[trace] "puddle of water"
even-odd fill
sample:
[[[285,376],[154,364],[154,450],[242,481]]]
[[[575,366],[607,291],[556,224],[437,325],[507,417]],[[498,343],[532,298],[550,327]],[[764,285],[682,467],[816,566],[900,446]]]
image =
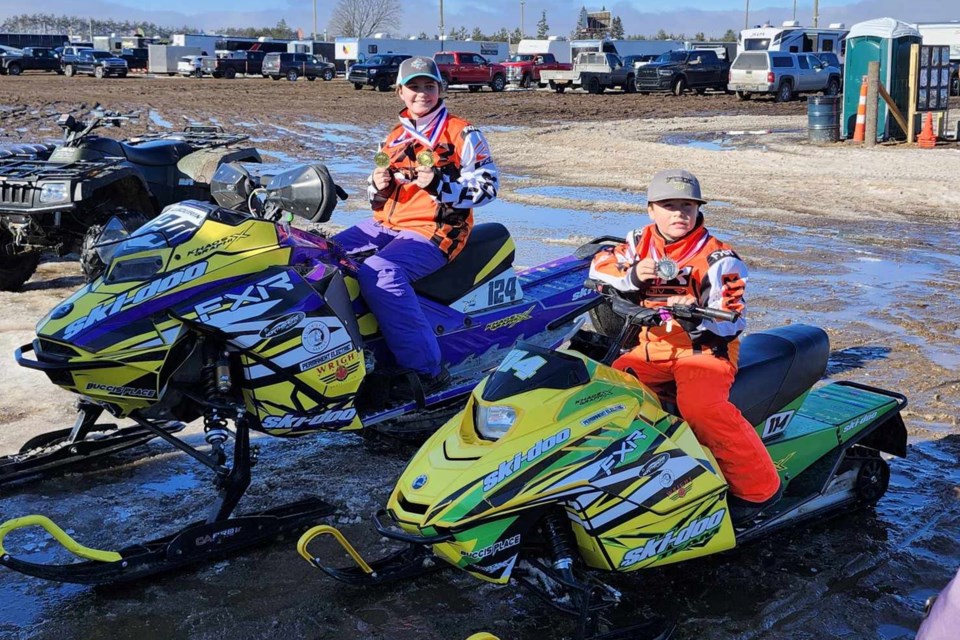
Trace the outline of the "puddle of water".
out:
[[[554,186],[534,186],[532,187],[523,187],[516,190],[518,194],[577,200],[611,202],[624,202],[636,205],[641,208],[645,207],[647,203],[645,194],[615,189],[588,187]]]
[[[173,128],[173,124],[169,121],[164,119],[156,110],[150,110],[149,117],[152,122],[158,126],[170,129]]]
[[[326,141],[336,144],[352,144],[360,142],[363,132],[358,128],[345,125],[338,125],[329,123],[304,121],[297,123],[315,130],[322,132],[322,138]],[[348,135],[348,132],[352,133],[356,135]],[[342,133],[333,133],[338,130]]]
[[[200,482],[195,474],[188,472],[178,472],[161,481],[144,483],[140,485],[142,489],[164,495],[170,495],[186,491],[187,490],[199,486]]]
[[[687,146],[703,150],[716,151],[731,151],[737,149],[729,139],[724,137],[705,139],[699,138],[689,134],[676,134],[662,137],[660,142],[673,146]]]

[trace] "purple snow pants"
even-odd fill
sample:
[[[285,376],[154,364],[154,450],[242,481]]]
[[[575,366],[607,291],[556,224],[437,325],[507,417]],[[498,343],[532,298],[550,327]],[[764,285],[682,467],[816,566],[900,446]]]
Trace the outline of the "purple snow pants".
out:
[[[447,263],[446,256],[429,239],[415,232],[391,230],[372,219],[368,219],[335,235],[332,239],[341,245],[348,254],[377,248],[377,253],[367,258],[360,267],[357,275],[362,295],[379,323],[380,330],[399,366],[430,375],[437,375],[440,371],[440,350],[434,330],[427,321],[416,295],[410,283],[435,271]]]

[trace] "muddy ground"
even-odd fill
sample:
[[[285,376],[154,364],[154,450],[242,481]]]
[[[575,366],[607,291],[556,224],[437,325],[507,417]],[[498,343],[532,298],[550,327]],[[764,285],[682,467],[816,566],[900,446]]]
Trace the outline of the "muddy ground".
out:
[[[960,278],[957,175],[960,159],[955,143],[930,151],[885,145],[867,151],[845,144],[818,146],[806,143],[806,103],[739,102],[731,96],[560,95],[526,91],[472,94],[454,90],[447,99],[452,111],[484,127],[504,177],[501,202],[478,212],[478,217],[505,222],[519,242],[518,263],[529,266],[561,254],[597,233],[621,234],[643,221],[640,194],[655,169],[685,165],[700,175],[708,198],[707,225],[739,249],[753,269],[749,291],[751,331],[796,321],[825,327],[832,339],[829,379],[851,379],[902,392],[911,400],[904,414],[911,440],[909,457],[892,461],[891,490],[876,508],[784,534],[714,558],[612,581],[625,595],[618,622],[656,612],[679,622],[678,637],[688,639],[913,638],[925,598],[943,586],[960,562],[960,427],[960,326],[956,317]],[[514,587],[494,588],[448,570],[395,588],[351,589],[334,583],[300,560],[289,541],[227,561],[124,588],[102,589],[56,585],[0,570],[0,638],[390,638],[457,639],[485,629],[506,640],[570,637],[572,626]],[[55,138],[52,114],[92,107],[142,111],[142,120],[117,134],[177,128],[185,121],[213,122],[247,131],[269,161],[325,160],[348,191],[359,195],[372,152],[399,107],[394,95],[354,90],[342,80],[326,83],[128,78],[123,80],[28,76],[2,79],[0,141]],[[166,534],[200,516],[211,494],[207,476],[190,459],[154,443],[143,452],[121,456],[120,464],[0,489],[0,518],[39,513],[47,514],[87,545],[109,549]],[[366,517],[384,502],[411,449],[371,450],[356,437],[331,435],[288,442],[261,438],[262,456],[243,507],[251,510],[315,494],[340,506],[338,522],[371,556],[383,551]],[[0,454],[14,453],[27,438],[72,421],[72,398],[39,375],[15,366],[10,353],[31,339],[34,321],[83,283],[76,263],[68,259],[45,262],[22,293],[0,293]],[[34,531],[9,535],[6,547],[38,561],[64,559],[53,543]],[[362,197],[353,197],[334,218],[347,225],[363,215]]]

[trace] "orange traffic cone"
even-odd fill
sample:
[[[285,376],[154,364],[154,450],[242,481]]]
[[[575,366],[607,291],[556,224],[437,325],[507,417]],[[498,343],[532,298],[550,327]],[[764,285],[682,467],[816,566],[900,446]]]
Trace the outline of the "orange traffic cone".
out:
[[[867,97],[867,77],[864,76],[861,86],[856,118],[856,122],[853,137],[853,142],[864,142],[865,138],[866,109]]]
[[[918,147],[923,148],[934,148],[936,145],[937,137],[934,133],[933,128],[933,122],[932,113],[928,112],[925,119],[919,136],[917,140]]]

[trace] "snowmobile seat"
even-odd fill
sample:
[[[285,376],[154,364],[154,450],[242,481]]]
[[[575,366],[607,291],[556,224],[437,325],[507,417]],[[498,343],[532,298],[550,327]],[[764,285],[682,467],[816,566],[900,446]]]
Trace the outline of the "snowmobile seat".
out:
[[[181,141],[160,139],[149,141],[135,145],[120,143],[126,158],[132,163],[143,166],[164,166],[175,165],[180,159],[194,152],[193,146]]]
[[[512,266],[515,254],[515,245],[506,227],[499,223],[485,223],[474,226],[462,251],[447,265],[413,283],[413,289],[421,295],[446,305],[453,303],[476,286],[493,278]]]
[[[829,338],[821,328],[804,325],[788,325],[767,331],[749,334],[741,340],[739,355],[739,368],[730,395],[731,401],[752,425],[758,424],[812,387],[825,373],[829,352]]]

